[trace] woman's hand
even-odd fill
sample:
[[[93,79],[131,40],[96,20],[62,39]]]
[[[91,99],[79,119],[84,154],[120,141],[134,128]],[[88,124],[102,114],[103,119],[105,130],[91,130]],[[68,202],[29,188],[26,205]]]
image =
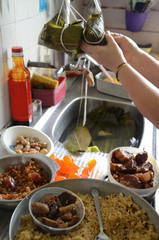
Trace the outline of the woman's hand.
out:
[[[132,62],[137,60],[137,57],[138,53],[142,52],[142,51],[132,39],[128,38],[128,37],[121,34],[115,33],[111,33],[111,35],[122,50],[125,58],[126,58],[127,62],[131,65],[134,63]]]
[[[111,70],[115,72],[116,72],[117,68],[121,63],[126,62],[126,60],[121,49],[118,45],[114,39],[111,35],[109,31],[105,33],[107,34],[106,35],[107,45],[104,46],[94,45],[87,44],[87,43],[83,41],[81,45],[82,50],[88,54],[95,59],[98,63]]]

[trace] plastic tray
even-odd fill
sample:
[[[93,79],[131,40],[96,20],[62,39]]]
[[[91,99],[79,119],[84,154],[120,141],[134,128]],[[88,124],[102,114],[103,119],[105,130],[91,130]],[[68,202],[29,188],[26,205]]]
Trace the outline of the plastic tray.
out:
[[[131,100],[129,96],[125,90],[122,86],[123,85],[121,85],[114,83],[109,82],[105,80],[103,80],[107,77],[104,75],[105,74],[101,72],[99,73],[95,76],[96,80],[96,82],[97,90],[103,93],[104,93],[115,96],[121,98],[128,99],[126,100]],[[114,76],[114,73],[113,72],[109,72],[110,75],[113,76]]]
[[[59,86],[57,88],[53,89],[38,89],[32,88],[32,94],[34,99],[40,99],[42,102],[42,106],[45,107],[49,107],[55,105],[60,101],[62,100],[66,93],[66,78],[64,77],[59,77],[58,82],[59,80]]]

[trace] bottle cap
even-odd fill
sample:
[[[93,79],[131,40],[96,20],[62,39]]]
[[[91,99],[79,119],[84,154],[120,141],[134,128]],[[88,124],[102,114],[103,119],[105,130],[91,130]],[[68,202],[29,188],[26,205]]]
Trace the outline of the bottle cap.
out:
[[[12,47],[11,51],[12,49],[12,56],[18,56],[16,57],[21,56],[23,56],[23,48],[20,46],[16,46]]]

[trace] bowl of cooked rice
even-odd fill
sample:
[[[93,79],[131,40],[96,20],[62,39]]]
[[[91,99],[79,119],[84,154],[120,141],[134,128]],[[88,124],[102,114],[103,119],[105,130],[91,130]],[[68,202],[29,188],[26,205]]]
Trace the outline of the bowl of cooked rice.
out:
[[[147,200],[151,200],[151,199],[155,193],[159,185],[159,171],[155,158],[149,153],[145,150],[142,150],[138,148],[132,147],[120,147],[113,149],[108,155],[107,162],[108,160],[108,177],[109,181],[118,185],[122,185],[122,186],[131,190],[138,194],[142,197],[146,198]]]
[[[33,194],[30,195],[19,204],[12,215],[9,228],[9,240],[16,240],[41,239],[46,240],[90,240],[95,239],[95,237],[99,232],[99,224],[93,196],[91,194],[92,188],[97,188],[99,192],[100,207],[104,233],[108,235],[110,239],[133,239],[137,240],[144,239],[148,239],[159,240],[159,216],[157,212],[148,202],[137,194],[125,188],[121,185],[114,184],[106,181],[95,179],[86,179],[70,179],[58,181],[42,187],[41,189],[48,188],[63,188],[68,190],[77,195],[83,202],[85,209],[85,216],[79,225],[67,233],[60,235],[53,235],[43,232],[41,229],[37,228],[29,211],[29,202]]]
[[[85,208],[83,203],[81,199],[77,195],[70,191],[66,189],[57,187],[49,187],[51,188],[46,188],[36,191],[31,197],[29,201],[29,211],[32,218],[37,228],[46,233],[50,233],[52,235],[58,235],[65,234],[77,227],[82,221],[85,215]]]

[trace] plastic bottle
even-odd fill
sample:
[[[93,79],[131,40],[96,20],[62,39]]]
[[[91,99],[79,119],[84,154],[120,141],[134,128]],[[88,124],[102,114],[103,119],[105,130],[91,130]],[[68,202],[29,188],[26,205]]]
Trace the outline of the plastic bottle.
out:
[[[12,47],[12,53],[13,67],[9,73],[8,80],[9,84],[9,88],[11,107],[12,116],[14,123],[15,124],[19,125],[17,124],[29,125],[32,120],[33,116],[32,101],[31,88],[30,77],[30,73],[28,69],[24,66],[23,52],[23,48],[19,46],[14,46],[16,47]]]

